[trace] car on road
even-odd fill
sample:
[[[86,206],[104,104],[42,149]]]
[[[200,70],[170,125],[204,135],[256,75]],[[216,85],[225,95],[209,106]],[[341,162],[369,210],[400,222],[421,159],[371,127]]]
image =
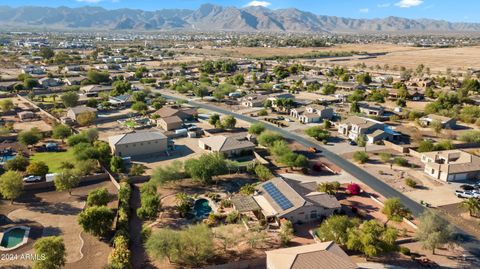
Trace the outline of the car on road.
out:
[[[39,176],[30,175],[28,176],[23,178],[23,181],[28,183],[41,181],[41,177]]]
[[[466,191],[456,190],[455,193],[457,197],[462,198],[478,198],[480,197],[480,193],[476,191]]]

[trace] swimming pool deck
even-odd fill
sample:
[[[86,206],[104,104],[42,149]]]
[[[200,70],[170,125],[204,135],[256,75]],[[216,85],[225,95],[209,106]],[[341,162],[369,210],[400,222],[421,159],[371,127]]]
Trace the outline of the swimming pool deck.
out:
[[[21,229],[25,230],[25,231],[22,242],[21,242],[14,246],[9,248],[1,246],[0,247],[0,251],[11,251],[16,249],[26,244],[28,241],[30,230],[30,228],[31,227],[19,225],[21,226],[13,226],[7,229],[3,232],[0,232],[0,242],[2,241],[5,234],[12,230],[17,229]]]

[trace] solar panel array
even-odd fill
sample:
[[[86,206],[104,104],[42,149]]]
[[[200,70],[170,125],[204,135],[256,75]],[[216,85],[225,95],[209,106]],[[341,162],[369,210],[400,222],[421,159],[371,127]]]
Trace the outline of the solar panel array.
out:
[[[278,189],[273,183],[269,182],[263,185],[264,190],[268,193],[281,209],[284,210],[291,208],[293,205]]]

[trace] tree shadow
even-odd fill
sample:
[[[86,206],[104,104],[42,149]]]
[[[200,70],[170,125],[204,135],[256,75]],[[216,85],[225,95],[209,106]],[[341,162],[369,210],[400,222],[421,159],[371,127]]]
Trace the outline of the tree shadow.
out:
[[[31,211],[42,213],[47,213],[57,215],[76,215],[78,214],[83,210],[81,209],[73,206],[67,203],[58,203],[52,204],[44,202],[43,202],[32,205],[28,205],[26,208]]]

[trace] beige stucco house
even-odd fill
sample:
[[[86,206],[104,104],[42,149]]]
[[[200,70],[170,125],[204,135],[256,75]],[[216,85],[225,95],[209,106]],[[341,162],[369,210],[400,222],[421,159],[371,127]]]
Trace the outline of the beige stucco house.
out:
[[[163,130],[168,131],[172,130],[179,129],[183,126],[183,121],[180,117],[176,116],[172,116],[168,117],[162,118],[157,119],[157,123],[158,127],[162,128]]]
[[[424,172],[430,176],[443,181],[449,182],[471,180],[476,180],[480,179],[480,157],[471,154],[461,150],[447,150],[445,151],[439,151],[423,153],[421,160],[425,165]]]
[[[216,152],[223,153],[226,157],[230,157],[247,155],[252,154],[255,148],[255,144],[248,139],[246,135],[242,134],[231,136],[225,136],[221,135],[208,137],[199,139],[199,147],[204,150],[211,152]]]
[[[109,137],[108,141],[114,155],[119,156],[126,157],[143,156],[159,154],[167,151],[168,145],[168,138],[163,134],[159,132],[153,131],[148,132],[138,132],[118,135]]]

